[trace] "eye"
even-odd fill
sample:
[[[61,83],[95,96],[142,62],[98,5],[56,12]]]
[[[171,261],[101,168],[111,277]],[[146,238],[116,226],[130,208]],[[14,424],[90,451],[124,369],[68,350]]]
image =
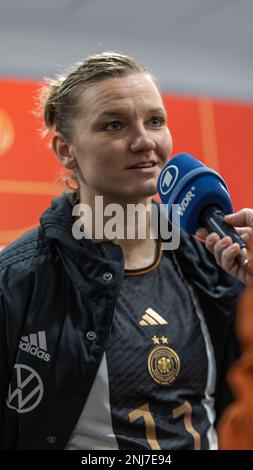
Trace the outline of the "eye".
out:
[[[111,132],[120,130],[123,126],[123,124],[121,122],[117,121],[112,121],[114,122],[107,123],[107,124],[103,126],[103,130]]]
[[[158,128],[162,127],[165,123],[165,118],[161,116],[155,116],[151,118],[148,122],[150,127],[154,128]]]

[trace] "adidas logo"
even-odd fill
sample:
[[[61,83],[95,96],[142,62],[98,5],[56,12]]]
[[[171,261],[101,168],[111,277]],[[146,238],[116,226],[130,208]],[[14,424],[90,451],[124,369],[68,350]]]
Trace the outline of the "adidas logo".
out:
[[[19,349],[20,349],[29,353],[34,356],[36,356],[40,359],[45,360],[43,361],[49,362],[51,358],[51,356],[47,351],[47,344],[45,331],[39,331],[38,333],[30,334],[27,336],[22,336],[19,345]]]
[[[148,308],[145,312],[145,313],[142,317],[142,318],[139,322],[140,325],[142,326],[161,325],[168,324],[168,322],[155,311],[151,308]]]

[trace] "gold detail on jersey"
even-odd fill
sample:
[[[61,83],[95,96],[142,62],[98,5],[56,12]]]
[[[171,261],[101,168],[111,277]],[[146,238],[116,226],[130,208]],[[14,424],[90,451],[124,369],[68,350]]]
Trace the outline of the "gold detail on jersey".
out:
[[[149,308],[144,312],[146,313],[142,316],[142,320],[138,321],[141,326],[160,325],[164,324],[168,324],[168,322],[161,316],[155,311],[151,308]]]
[[[182,415],[184,416],[184,424],[187,432],[192,435],[192,436],[194,440],[194,450],[200,450],[201,448],[201,437],[199,433],[194,428],[192,424],[192,408],[191,404],[187,401],[186,400],[183,404],[177,407],[172,410],[172,416],[173,418],[177,418]]]
[[[163,336],[160,338],[163,344],[168,344],[168,338],[164,336]]]
[[[154,348],[149,355],[148,360],[148,369],[149,373],[153,380],[162,385],[169,385],[175,380],[179,373],[180,369],[180,361],[178,356],[176,352],[172,349],[165,346]]]
[[[147,440],[152,450],[161,450],[161,448],[157,440],[156,435],[156,429],[154,419],[150,411],[149,405],[150,404],[146,403],[139,408],[129,413],[129,419],[131,423],[143,418],[146,428],[146,434]]]
[[[153,343],[156,344],[160,344],[159,337],[155,336],[153,336],[152,339]]]
[[[154,335],[151,339],[152,339],[153,343],[157,345],[158,344],[160,344],[160,340],[162,344],[168,344],[168,337],[163,336],[161,337],[160,338]]]

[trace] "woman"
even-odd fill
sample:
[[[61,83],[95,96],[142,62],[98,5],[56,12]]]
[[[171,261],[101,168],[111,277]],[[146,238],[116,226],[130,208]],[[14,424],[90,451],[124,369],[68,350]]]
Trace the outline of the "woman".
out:
[[[64,77],[49,82],[42,98],[46,127],[53,133],[52,146],[62,165],[73,173],[79,189],[52,201],[51,207],[42,215],[39,227],[26,234],[3,251],[0,258],[1,410],[1,448],[9,449],[217,449],[216,421],[231,398],[225,380],[226,371],[238,353],[233,327],[234,310],[240,287],[235,280],[219,269],[201,243],[183,233],[178,250],[161,252],[161,245],[152,235],[150,217],[145,218],[146,237],[136,236],[143,223],[128,214],[129,205],[143,205],[150,216],[158,205],[150,204],[156,189],[158,175],[172,152],[172,141],[161,96],[151,75],[137,60],[121,54],[106,52],[88,58]],[[120,206],[121,229],[113,236],[105,230],[112,203]],[[103,199],[102,223],[99,197]],[[127,237],[129,227],[133,237]]]

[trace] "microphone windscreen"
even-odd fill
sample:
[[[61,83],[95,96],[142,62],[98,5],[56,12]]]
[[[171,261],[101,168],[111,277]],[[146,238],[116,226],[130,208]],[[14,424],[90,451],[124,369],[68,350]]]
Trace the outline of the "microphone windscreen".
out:
[[[187,232],[191,234],[195,234],[196,230],[201,227],[200,216],[202,210],[209,206],[216,206],[225,214],[233,212],[233,209],[227,185],[220,175],[212,169],[206,166],[191,155],[184,153],[180,153],[172,158],[166,165],[161,172],[158,181],[157,191],[163,203],[167,205],[168,213],[167,211],[168,218],[172,223],[172,204],[178,204],[177,212],[180,216],[180,227]]]

